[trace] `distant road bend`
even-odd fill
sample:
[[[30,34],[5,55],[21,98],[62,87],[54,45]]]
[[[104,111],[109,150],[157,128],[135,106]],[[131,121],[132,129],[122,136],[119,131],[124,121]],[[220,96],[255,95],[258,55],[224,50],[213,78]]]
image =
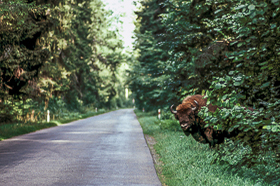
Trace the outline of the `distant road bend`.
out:
[[[3,141],[0,142],[0,186],[104,186],[116,186],[120,185],[135,186],[161,186],[154,167],[152,158],[143,135],[142,130],[132,109],[122,109],[86,119],[73,122],[56,127],[42,130]]]

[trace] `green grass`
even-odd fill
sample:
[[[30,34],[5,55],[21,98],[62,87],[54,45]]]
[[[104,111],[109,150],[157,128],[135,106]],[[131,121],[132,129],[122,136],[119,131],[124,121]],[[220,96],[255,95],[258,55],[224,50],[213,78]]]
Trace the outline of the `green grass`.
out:
[[[96,112],[92,111],[87,112],[83,114],[77,113],[68,113],[64,118],[57,120],[53,120],[48,123],[46,121],[33,123],[30,122],[26,123],[22,123],[4,124],[0,125],[0,141],[6,139],[16,136],[25,134],[37,131],[46,128],[52,127],[71,122],[77,120],[86,118],[105,113],[105,110],[104,110]]]
[[[155,150],[160,157],[162,164],[155,167],[162,166],[158,168],[165,178],[161,181],[168,186],[222,186],[228,185],[231,186],[246,186],[269,185],[280,185],[279,168],[269,166],[261,165],[250,169],[245,167],[233,168],[227,165],[217,164],[211,164],[215,150],[209,149],[209,145],[196,142],[191,136],[185,136],[177,122],[173,120],[159,120],[154,116],[147,116],[139,111],[136,112],[139,121],[143,129],[144,133],[154,137],[157,142],[154,146]]]
[[[23,123],[5,124],[0,126],[0,141],[5,139],[20,135],[32,132],[45,128],[54,127],[52,126],[57,126],[55,123],[51,122],[49,123]]]

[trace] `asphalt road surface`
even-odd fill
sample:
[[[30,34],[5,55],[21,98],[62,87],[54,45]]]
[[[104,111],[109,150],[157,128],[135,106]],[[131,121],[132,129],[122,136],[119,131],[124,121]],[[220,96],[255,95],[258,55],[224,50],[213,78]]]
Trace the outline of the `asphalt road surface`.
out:
[[[142,130],[132,109],[124,109],[77,121],[51,128],[13,138],[0,142],[0,186],[7,186],[96,186],[110,186],[126,185],[129,186],[160,186],[161,184],[156,173],[151,155],[143,135]]]

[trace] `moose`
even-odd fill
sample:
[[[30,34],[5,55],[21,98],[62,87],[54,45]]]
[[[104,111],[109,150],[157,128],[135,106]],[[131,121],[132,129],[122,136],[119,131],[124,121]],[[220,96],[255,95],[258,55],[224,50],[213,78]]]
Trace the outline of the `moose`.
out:
[[[173,107],[174,105],[170,106],[170,110],[171,112],[179,122],[182,129],[186,136],[192,135],[195,140],[201,143],[207,144],[208,143],[210,147],[210,148],[214,147],[218,144],[220,144],[224,142],[225,137],[229,138],[237,136],[238,132],[234,131],[230,132],[222,130],[215,130],[212,126],[206,127],[205,128],[206,123],[198,116],[198,113],[201,108],[201,107],[206,106],[207,98],[203,98],[203,96],[201,95],[195,95],[191,96],[188,96],[183,100],[182,104],[178,105],[174,111]],[[215,111],[218,107],[211,104],[207,106],[210,112],[215,112]]]

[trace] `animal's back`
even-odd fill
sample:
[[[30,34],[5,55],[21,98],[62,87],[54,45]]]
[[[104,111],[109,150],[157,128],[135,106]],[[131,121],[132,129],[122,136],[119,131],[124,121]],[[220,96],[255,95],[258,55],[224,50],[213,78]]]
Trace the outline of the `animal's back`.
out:
[[[183,100],[182,104],[191,103],[189,102],[193,103],[195,99],[197,101],[199,106],[198,111],[199,109],[200,111],[201,107],[206,106],[207,100],[207,98],[204,98],[204,95],[198,95],[200,94],[188,96]],[[215,112],[218,107],[211,104],[207,105],[207,106],[209,110],[209,111],[214,112]]]
[[[184,103],[195,100],[198,101],[203,99],[203,96],[201,95],[192,95],[188,96],[184,99],[182,103]]]

